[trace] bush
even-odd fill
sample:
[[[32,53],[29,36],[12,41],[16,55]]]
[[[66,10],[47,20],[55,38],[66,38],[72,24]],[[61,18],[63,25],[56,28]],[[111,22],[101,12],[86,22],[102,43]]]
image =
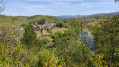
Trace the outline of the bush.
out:
[[[45,24],[46,20],[44,19],[42,19],[37,22],[38,26],[40,24]]]
[[[55,50],[51,51],[47,50],[44,50],[40,52],[39,60],[38,65],[38,67],[57,67],[58,59],[59,58],[55,55],[54,51],[55,53]]]
[[[56,27],[63,27],[63,23],[59,22],[60,23],[56,23]]]
[[[21,40],[22,44],[24,44],[28,46],[28,49],[31,47],[39,45],[39,42],[37,38],[36,34],[32,28],[32,25],[26,25],[25,28],[25,32],[22,39]]]
[[[20,44],[16,46],[15,47],[5,43],[0,43],[0,67],[14,67],[19,66],[20,67],[24,67],[31,66],[29,65],[30,61],[27,60],[29,59],[25,58],[25,55],[21,53],[20,48],[21,50],[22,45]],[[23,57],[23,55],[24,55],[24,56]]]

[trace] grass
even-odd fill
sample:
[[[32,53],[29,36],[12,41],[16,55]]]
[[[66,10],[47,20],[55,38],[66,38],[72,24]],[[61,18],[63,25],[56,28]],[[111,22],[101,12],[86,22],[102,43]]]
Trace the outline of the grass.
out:
[[[44,37],[51,41],[53,41],[53,39],[49,36]]]
[[[47,30],[43,30],[42,34],[45,35],[50,35]]]
[[[53,28],[52,31],[52,33],[54,33],[58,31],[61,31],[63,34],[66,29],[67,31],[67,28]]]
[[[42,33],[39,31],[35,31],[37,35],[37,38],[43,39],[46,38],[49,40],[50,40],[50,43],[45,47],[52,47],[53,45],[53,41],[52,43],[53,39],[49,36],[50,34],[47,30],[43,30]],[[56,31],[61,31],[63,34],[66,29],[67,31],[67,28],[58,28],[54,27],[51,31],[53,33],[58,32]],[[45,37],[42,37],[43,36]]]
[[[46,48],[47,47],[52,47],[53,45],[53,41],[52,43],[53,39],[49,36],[45,36],[44,38],[46,38],[51,41],[47,44]]]
[[[39,31],[35,31],[37,35],[37,38],[40,38],[42,35],[43,34]]]
[[[37,38],[39,38],[43,35],[47,36],[45,37],[52,41],[52,38],[48,36],[51,34],[46,30],[43,30],[42,33],[39,31],[35,31],[37,35]],[[67,31],[67,28],[55,28],[57,27],[53,28],[52,31],[51,29],[52,33],[58,32],[56,31],[61,31],[63,34],[66,29]]]
[[[49,31],[43,30],[42,34],[40,31],[35,31],[37,35],[38,40],[40,38],[41,39],[46,38],[52,42],[54,40],[48,35],[51,35],[47,32]],[[40,37],[43,35],[44,37]],[[44,35],[45,35],[46,36],[44,36]]]

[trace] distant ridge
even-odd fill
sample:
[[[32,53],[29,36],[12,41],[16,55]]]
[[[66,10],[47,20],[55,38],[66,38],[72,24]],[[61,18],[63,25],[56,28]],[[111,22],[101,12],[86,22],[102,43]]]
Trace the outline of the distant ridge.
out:
[[[61,16],[56,16],[56,18],[62,18],[60,19],[66,18],[70,18],[68,19],[75,18],[79,17],[78,15],[63,15]],[[80,15],[80,17],[85,17],[91,16],[89,15]]]
[[[94,14],[92,15],[101,15],[112,16],[119,15],[119,12],[114,12],[110,13],[106,13]]]
[[[102,13],[89,15],[80,15],[80,17],[84,17],[97,16],[114,16],[119,15],[119,12],[114,12],[110,13]],[[77,18],[79,16],[77,15],[63,15],[61,16],[56,16],[56,18],[61,18],[59,19],[67,18],[71,19],[72,18]]]

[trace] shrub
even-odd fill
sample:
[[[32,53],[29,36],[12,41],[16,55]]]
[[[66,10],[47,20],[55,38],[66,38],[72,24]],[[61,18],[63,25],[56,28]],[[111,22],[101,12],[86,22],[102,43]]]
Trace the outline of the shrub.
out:
[[[55,53],[55,50],[51,51],[47,50],[44,50],[40,52],[39,60],[38,65],[38,67],[57,67],[58,59],[59,58],[55,55],[54,51]]]

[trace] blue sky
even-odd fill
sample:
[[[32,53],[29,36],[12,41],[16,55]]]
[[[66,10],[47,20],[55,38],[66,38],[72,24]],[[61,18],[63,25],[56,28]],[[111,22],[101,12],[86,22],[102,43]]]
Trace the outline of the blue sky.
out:
[[[4,2],[6,5],[6,10],[2,13],[6,15],[19,16],[25,16],[40,15],[50,15],[54,16],[65,15],[79,15],[77,14],[83,15],[87,15],[100,13],[104,13],[117,12],[119,9],[119,3],[115,3],[114,0],[4,0]]]

